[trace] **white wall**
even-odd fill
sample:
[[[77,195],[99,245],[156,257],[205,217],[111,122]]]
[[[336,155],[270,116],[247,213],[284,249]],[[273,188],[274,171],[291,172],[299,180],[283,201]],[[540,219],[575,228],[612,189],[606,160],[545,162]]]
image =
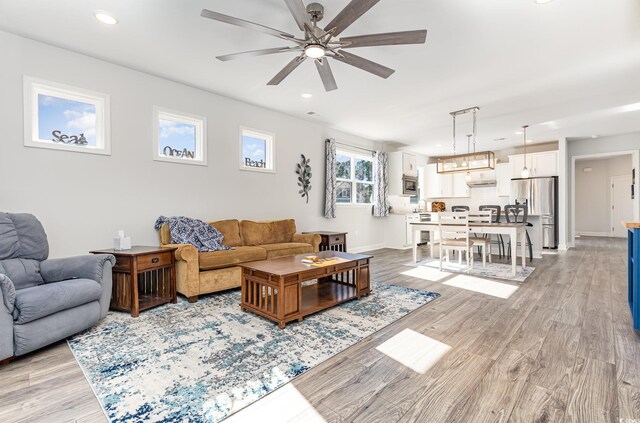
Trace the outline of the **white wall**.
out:
[[[327,220],[322,217],[324,201],[324,140],[331,136],[341,141],[370,148],[377,147],[375,143],[329,129],[321,125],[237,101],[0,31],[0,50],[3,56],[0,71],[0,211],[33,213],[42,221],[49,236],[52,257],[67,256],[110,246],[112,236],[121,228],[132,236],[135,245],[158,245],[158,236],[152,225],[159,215],[186,215],[207,220],[227,218],[254,219],[296,218],[299,230],[348,230],[349,248],[382,245],[383,237],[380,222],[371,217],[371,207],[340,207],[337,220]],[[112,156],[103,156],[23,147],[23,74],[110,94]],[[208,120],[208,167],[203,167],[152,161],[152,105],[206,116]],[[239,171],[239,125],[265,130],[276,134],[276,174]],[[311,159],[313,174],[310,204],[306,204],[298,195],[294,170],[302,152]]]
[[[575,165],[576,158],[594,158],[618,155],[624,152],[632,152],[632,166],[636,168],[636,179],[635,192],[638,193],[638,189],[640,185],[638,182],[638,174],[640,166],[640,133],[626,134],[606,137],[572,140],[567,142],[567,159],[570,167],[568,174],[567,183],[569,187],[569,202],[566,215],[567,243],[571,247],[574,243],[575,223],[573,217],[576,208],[575,201],[575,181],[573,169]],[[634,219],[640,220],[640,194],[636,194],[636,198],[634,202]]]
[[[611,176],[631,175],[632,163],[631,154],[607,159],[585,160],[576,161],[575,172],[575,224],[576,234],[603,236],[608,236],[611,231]],[[592,170],[585,173],[584,168]]]

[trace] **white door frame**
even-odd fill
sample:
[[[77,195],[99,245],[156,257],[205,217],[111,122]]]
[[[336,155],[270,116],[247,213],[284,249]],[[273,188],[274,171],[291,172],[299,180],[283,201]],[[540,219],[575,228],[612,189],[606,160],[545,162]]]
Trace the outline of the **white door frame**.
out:
[[[640,220],[640,195],[638,192],[639,180],[640,163],[639,150],[628,150],[622,151],[574,156],[571,157],[571,191],[570,195],[571,201],[571,230],[568,242],[570,247],[575,246],[576,229],[575,228],[575,217],[576,213],[575,206],[575,189],[576,161],[578,160],[593,159],[606,159],[619,156],[630,155],[632,156],[632,168],[636,169],[635,193],[634,206],[634,220]]]
[[[614,185],[616,180],[622,178],[626,179],[628,178],[632,178],[632,174],[626,175],[618,175],[610,177],[610,183],[609,187],[610,193],[610,205],[613,207],[614,201]],[[612,207],[609,208],[611,227],[613,228],[617,225],[620,225],[620,222],[614,222],[614,213]],[[613,237],[613,229],[610,232],[610,236]],[[634,193],[637,197],[637,192],[634,191]]]

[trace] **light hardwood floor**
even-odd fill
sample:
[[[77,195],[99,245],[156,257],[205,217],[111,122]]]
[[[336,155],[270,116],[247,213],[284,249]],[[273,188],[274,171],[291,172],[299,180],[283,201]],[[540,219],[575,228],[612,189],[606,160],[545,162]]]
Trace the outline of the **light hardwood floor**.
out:
[[[437,281],[429,280],[430,274],[419,277],[404,274],[413,268],[402,265],[410,261],[411,251],[380,250],[373,252],[372,275],[374,280],[442,293],[441,297],[339,354],[296,379],[277,395],[272,394],[229,420],[251,421],[251,409],[259,411],[261,421],[394,422],[625,422],[640,421],[640,338],[633,330],[626,298],[626,273],[625,240],[582,238],[576,249],[534,261],[535,273],[507,298],[470,291],[445,284],[452,276]],[[0,368],[0,422],[32,421],[55,422],[61,421],[100,422],[106,421],[91,389],[65,343],[59,343]],[[376,347],[387,341],[393,342],[404,329],[412,329],[414,335],[451,349],[420,373],[378,351]],[[290,404],[292,394],[304,404],[293,416],[286,416],[277,402],[279,397]],[[404,352],[414,352],[409,342]],[[423,361],[429,357],[413,357]]]

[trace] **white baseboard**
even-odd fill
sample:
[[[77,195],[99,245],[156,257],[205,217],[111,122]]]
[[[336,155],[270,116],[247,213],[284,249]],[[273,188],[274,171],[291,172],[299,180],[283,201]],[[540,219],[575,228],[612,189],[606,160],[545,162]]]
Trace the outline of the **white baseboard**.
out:
[[[384,243],[380,243],[378,244],[368,245],[359,247],[351,248],[349,248],[347,252],[356,254],[367,251],[371,251],[380,249],[385,248],[385,247]]]
[[[572,247],[568,244],[561,244],[558,246],[558,250],[561,251],[565,251],[570,250],[568,249]]]
[[[580,231],[576,233],[578,234],[576,235],[583,236],[603,237],[609,237],[612,235],[608,232],[592,232],[584,231]]]

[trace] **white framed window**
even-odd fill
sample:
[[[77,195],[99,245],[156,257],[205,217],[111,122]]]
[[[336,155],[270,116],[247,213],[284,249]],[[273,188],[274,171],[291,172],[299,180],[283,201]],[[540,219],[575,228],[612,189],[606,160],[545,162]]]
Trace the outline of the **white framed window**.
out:
[[[109,95],[88,90],[30,77],[24,76],[23,84],[24,104],[24,145],[28,147],[35,147],[97,154],[110,155]]]
[[[241,170],[275,173],[275,134],[245,127],[240,127],[240,160],[239,165]]]
[[[154,106],[154,160],[195,165],[207,165],[206,117],[204,117]]]
[[[336,204],[348,204],[371,205],[373,202],[373,162],[371,157],[343,150],[337,150],[336,155],[336,179],[337,183],[336,192]]]

